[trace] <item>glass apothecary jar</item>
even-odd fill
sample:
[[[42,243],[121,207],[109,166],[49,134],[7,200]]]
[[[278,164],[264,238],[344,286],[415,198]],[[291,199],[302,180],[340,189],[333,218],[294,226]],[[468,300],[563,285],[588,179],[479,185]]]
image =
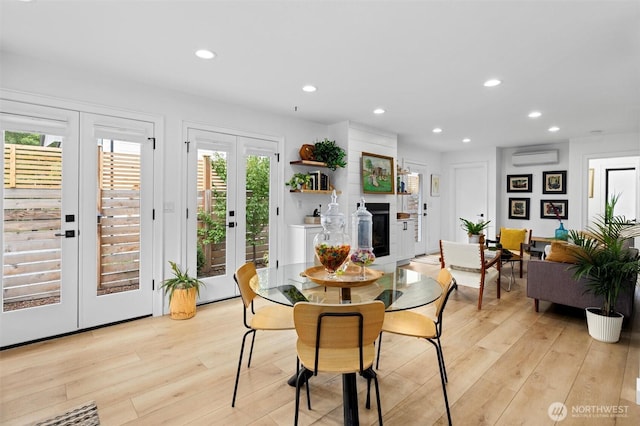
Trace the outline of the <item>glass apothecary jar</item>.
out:
[[[354,247],[350,257],[350,262],[361,267],[359,277],[363,281],[366,277],[366,267],[375,261],[375,256],[373,252],[372,239],[372,226],[373,228],[372,214],[367,211],[364,198],[362,198],[357,209],[352,215],[352,239]]]
[[[346,232],[346,222],[345,215],[339,211],[339,205],[337,202],[337,196],[334,189],[331,197],[331,201],[326,212],[321,213],[321,223],[323,230],[314,237],[314,249],[318,259],[328,274],[328,278],[336,278],[336,273],[348,258],[351,248],[350,240],[349,236]]]

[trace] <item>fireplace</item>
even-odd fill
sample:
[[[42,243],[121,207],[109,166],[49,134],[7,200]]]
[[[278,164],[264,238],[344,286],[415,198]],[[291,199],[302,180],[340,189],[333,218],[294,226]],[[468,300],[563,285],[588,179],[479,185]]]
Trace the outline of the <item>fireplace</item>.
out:
[[[366,202],[365,205],[367,209],[372,215],[372,237],[373,251],[376,257],[386,256],[390,255],[390,225],[389,221],[390,217],[389,213],[390,205],[389,203],[370,203]]]

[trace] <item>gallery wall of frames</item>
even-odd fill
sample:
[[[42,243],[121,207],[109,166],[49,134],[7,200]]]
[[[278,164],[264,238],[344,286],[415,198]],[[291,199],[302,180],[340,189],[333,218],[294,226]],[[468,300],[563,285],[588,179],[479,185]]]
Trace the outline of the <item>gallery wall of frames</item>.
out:
[[[541,219],[547,219],[564,220],[568,219],[568,199],[556,198],[552,196],[557,195],[567,195],[567,170],[560,171],[542,171],[542,193],[546,198],[540,200],[539,213]],[[533,174],[512,174],[507,176],[506,188],[508,193],[513,193],[514,197],[509,197],[508,202],[508,215],[509,219],[529,220],[531,211],[531,199],[525,196],[519,197],[514,195],[519,193],[523,194],[532,193],[533,183]]]

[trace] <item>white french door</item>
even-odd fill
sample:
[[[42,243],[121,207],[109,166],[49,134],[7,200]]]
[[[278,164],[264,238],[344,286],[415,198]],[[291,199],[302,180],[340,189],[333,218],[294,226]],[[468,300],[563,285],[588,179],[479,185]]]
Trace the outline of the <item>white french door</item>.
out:
[[[79,116],[78,112],[29,105],[3,100],[0,113],[3,155],[2,206],[3,216],[1,233],[3,253],[2,296],[2,311],[0,315],[0,345],[5,346],[72,331],[77,328],[78,276],[78,221],[78,130]]]
[[[81,257],[80,272],[82,285],[80,289],[80,323],[83,328],[152,314],[152,281],[153,225],[154,221],[153,200],[154,124],[148,122],[123,118],[83,113],[81,117],[80,170],[81,179],[80,190],[81,195],[80,248]]]
[[[0,346],[7,346],[122,320],[152,314],[152,283],[151,279],[153,210],[153,123],[2,100],[0,119],[3,155],[2,206],[2,232],[3,262],[0,325]]]
[[[207,302],[232,297],[238,294],[233,275],[238,267],[247,261],[254,261],[258,268],[267,266],[270,258],[276,259],[277,198],[274,191],[277,174],[277,141],[248,137],[202,129],[186,127],[186,135],[188,143],[187,164],[188,178],[187,241],[186,260],[189,271],[197,271],[197,276],[207,285],[200,292],[200,302]]]

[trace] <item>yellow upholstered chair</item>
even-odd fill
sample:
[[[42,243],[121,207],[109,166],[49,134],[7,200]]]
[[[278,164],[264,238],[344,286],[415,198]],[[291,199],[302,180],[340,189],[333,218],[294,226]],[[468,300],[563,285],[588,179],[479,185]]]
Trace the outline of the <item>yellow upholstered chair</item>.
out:
[[[384,321],[378,342],[378,350],[376,368],[379,368],[379,361],[382,339],[382,335],[384,332],[425,339],[435,346],[439,367],[447,416],[450,425],[451,423],[451,417],[445,383],[448,381],[440,337],[442,333],[442,327],[443,311],[450,294],[456,286],[455,280],[449,271],[444,268],[440,270],[437,280],[442,289],[442,295],[435,301],[436,309],[436,321],[422,314],[410,310],[391,312],[386,313]]]
[[[485,249],[484,245],[476,243],[472,244],[462,243],[440,240],[440,252],[441,268],[445,268],[450,271],[458,286],[466,286],[478,289],[478,310],[481,310],[484,287],[486,283],[496,278],[497,282],[497,298],[500,299],[500,251],[491,252],[495,257],[485,260]]]
[[[382,415],[377,376],[373,368],[375,353],[374,342],[380,333],[385,313],[384,302],[378,301],[358,304],[314,304],[307,302],[296,303],[293,308],[295,328],[298,336],[296,348],[301,367],[296,383],[296,402],[295,423],[297,426],[301,384],[308,379],[308,373],[329,372],[355,376],[357,372],[367,379],[367,394],[366,407],[370,408],[370,381],[374,380],[379,422],[382,426]],[[354,377],[343,377],[343,383],[351,395],[347,395],[347,399],[357,399]],[[347,386],[350,382],[353,386]]]
[[[519,277],[523,278],[523,269],[525,246],[530,245],[532,230],[507,228],[501,227],[500,232],[497,236],[497,242],[500,243],[502,250],[502,263],[511,263],[511,272],[508,290],[511,290],[511,285],[514,280],[514,264],[519,263]]]
[[[243,337],[240,353],[232,401],[232,408],[235,404],[245,343],[247,337],[252,333],[252,338],[251,345],[247,367],[250,368],[251,361],[256,332],[259,330],[294,330],[293,315],[293,308],[275,304],[264,307],[258,310],[254,309],[254,300],[257,295],[251,287],[251,282],[258,279],[255,266],[251,261],[238,268],[234,276],[234,278],[239,288],[243,305],[243,315],[244,325],[248,330]],[[250,307],[251,314],[247,313]]]

